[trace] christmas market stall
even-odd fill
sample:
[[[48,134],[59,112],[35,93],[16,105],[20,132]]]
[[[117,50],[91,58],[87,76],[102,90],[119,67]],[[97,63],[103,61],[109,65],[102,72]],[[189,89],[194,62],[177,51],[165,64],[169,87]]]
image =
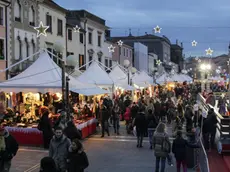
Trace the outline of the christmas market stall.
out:
[[[5,113],[5,115],[0,117],[6,127],[21,145],[43,145],[42,132],[37,128],[40,117],[42,108],[45,107],[49,110],[52,122],[56,121],[60,114],[59,111],[62,107],[62,70],[50,57],[46,51],[42,51],[36,61],[24,71],[16,76],[0,83],[0,89],[1,93],[0,97],[2,103],[0,108],[1,114]],[[92,84],[83,83],[69,75],[65,74],[69,79],[69,89],[71,93],[82,94],[103,94],[107,92]],[[85,118],[78,118],[74,114],[74,121],[77,128],[82,131],[82,137],[84,138],[96,131],[96,119],[92,116],[85,116]],[[6,113],[3,107],[8,107]]]

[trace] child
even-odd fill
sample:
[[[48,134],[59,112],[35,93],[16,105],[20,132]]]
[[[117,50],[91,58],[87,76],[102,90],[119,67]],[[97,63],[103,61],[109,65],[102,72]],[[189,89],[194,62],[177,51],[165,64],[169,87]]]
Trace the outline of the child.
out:
[[[89,164],[87,156],[83,149],[83,147],[79,140],[78,139],[74,139],[72,142],[71,146],[70,146],[68,155],[67,159],[68,165],[68,172],[84,172],[84,169],[88,167]]]

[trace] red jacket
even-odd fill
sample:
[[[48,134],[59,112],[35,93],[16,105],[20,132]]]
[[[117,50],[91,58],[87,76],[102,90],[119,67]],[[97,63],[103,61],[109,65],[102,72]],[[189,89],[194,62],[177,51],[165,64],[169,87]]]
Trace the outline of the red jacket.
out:
[[[126,109],[126,111],[124,115],[124,119],[127,121],[129,121],[131,118],[131,110],[128,106]]]

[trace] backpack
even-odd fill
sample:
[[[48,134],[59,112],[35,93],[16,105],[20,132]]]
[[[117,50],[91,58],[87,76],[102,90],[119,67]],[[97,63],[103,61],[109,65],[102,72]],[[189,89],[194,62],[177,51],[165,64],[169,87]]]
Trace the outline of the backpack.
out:
[[[163,138],[162,136],[162,140],[161,144],[157,143],[154,145],[155,156],[160,157],[167,157],[168,153],[169,154],[171,150],[171,145],[169,141],[165,139],[167,138],[166,137],[165,134]]]

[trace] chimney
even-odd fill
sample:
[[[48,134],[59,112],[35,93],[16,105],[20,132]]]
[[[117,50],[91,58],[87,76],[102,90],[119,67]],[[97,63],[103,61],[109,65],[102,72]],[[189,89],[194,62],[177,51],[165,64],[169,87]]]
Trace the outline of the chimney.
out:
[[[183,42],[181,42],[181,48],[183,48]]]
[[[111,37],[111,31],[109,30],[105,30],[105,37]]]
[[[176,38],[176,45],[178,45],[178,40]]]
[[[148,35],[147,31],[146,33],[145,31],[145,35]]]

